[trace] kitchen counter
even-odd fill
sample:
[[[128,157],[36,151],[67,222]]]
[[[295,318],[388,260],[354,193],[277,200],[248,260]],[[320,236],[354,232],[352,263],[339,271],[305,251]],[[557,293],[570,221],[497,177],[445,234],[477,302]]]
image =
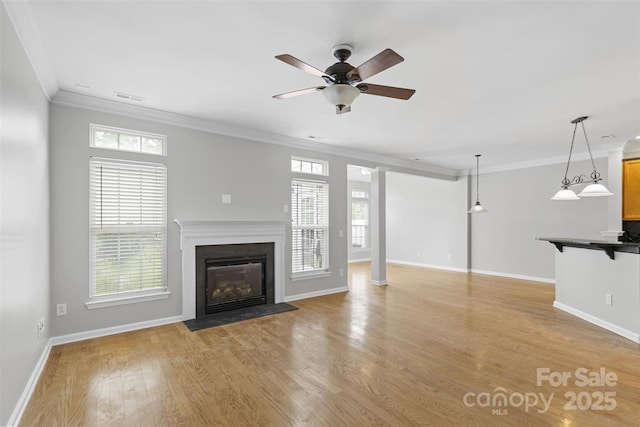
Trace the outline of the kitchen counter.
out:
[[[609,330],[640,344],[640,244],[636,243],[570,238],[551,238],[543,237],[536,240],[547,241],[555,246],[555,271],[556,295],[554,303],[555,307]]]
[[[559,252],[563,252],[564,246],[598,250],[603,250],[611,259],[615,259],[615,252],[622,252],[640,254],[640,243],[594,240],[574,238],[556,238],[540,237],[536,240],[547,241],[555,245]]]

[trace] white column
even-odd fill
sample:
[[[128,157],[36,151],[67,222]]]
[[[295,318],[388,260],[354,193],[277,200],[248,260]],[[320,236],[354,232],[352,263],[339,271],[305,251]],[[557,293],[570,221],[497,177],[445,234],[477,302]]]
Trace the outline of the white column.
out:
[[[617,241],[619,236],[622,235],[622,171],[623,149],[621,148],[609,152],[608,157],[608,166],[607,181],[603,184],[614,194],[608,198],[607,231],[601,231],[601,235],[607,240]]]
[[[370,212],[371,256],[371,283],[375,285],[387,285],[386,272],[386,174],[388,168],[378,167],[372,171],[371,178]]]

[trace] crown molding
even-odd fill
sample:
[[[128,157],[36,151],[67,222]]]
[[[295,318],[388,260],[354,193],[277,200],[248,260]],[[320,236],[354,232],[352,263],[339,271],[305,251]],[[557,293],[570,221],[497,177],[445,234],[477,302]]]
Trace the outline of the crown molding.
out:
[[[568,161],[566,156],[560,156],[556,157],[552,157],[508,164],[491,167],[483,167],[481,170],[480,175],[490,173],[500,172],[552,165],[555,164],[564,164]],[[572,162],[577,161],[589,160],[590,158],[588,152],[582,153],[573,153],[571,160]],[[611,150],[597,150],[592,151],[593,159],[600,158],[607,158],[609,153]],[[458,170],[458,177],[462,177],[468,174],[475,174],[475,168]]]
[[[28,6],[28,2],[24,1],[10,1],[2,0],[3,5],[27,56],[46,97],[50,102],[59,89],[57,79],[40,40]]]
[[[440,179],[453,180],[457,179],[456,170],[417,162],[386,155],[356,150],[314,141],[308,141],[287,136],[234,126],[213,121],[160,110],[87,95],[61,90],[53,98],[51,102],[59,105],[86,109],[130,117],[216,134],[256,141],[294,148],[307,150],[346,157],[354,160],[372,163],[376,166],[382,164],[400,172],[405,171],[411,171],[416,174]]]

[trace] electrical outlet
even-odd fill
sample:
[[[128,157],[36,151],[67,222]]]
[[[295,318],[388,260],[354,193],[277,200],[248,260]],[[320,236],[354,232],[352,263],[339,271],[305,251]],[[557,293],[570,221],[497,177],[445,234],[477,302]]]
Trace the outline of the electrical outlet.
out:
[[[340,269],[339,272],[340,277],[344,277],[344,269]]]
[[[608,293],[605,296],[605,301],[607,305],[612,305],[612,294]]]
[[[66,303],[61,303],[63,304],[57,304],[56,309],[56,315],[59,316],[65,316],[67,313],[67,307]]]

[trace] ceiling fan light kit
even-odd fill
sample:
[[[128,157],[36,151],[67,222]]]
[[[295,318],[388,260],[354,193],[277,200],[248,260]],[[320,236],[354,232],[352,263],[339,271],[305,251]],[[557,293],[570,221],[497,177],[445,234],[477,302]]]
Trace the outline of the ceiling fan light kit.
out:
[[[273,98],[284,99],[313,92],[322,91],[329,102],[336,107],[336,113],[341,114],[351,111],[351,104],[361,93],[399,99],[407,100],[414,94],[416,90],[395,87],[360,83],[363,81],[405,60],[391,49],[386,49],[357,67],[353,66],[346,62],[353,52],[353,46],[345,44],[335,46],[332,50],[333,56],[339,61],[326,69],[324,72],[288,54],[278,55],[275,58],[308,73],[323,79],[327,86],[320,86],[274,95]]]
[[[350,106],[355,99],[359,96],[360,92],[357,88],[348,84],[335,84],[326,88],[322,91],[327,100],[336,107],[340,114],[345,108]]]
[[[582,116],[570,121],[575,125],[571,142],[570,150],[564,177],[561,182],[561,189],[550,199],[563,201],[578,200],[582,197],[597,197],[610,196],[613,194],[603,185],[598,182],[602,180],[600,173],[597,172],[590,147],[584,123],[588,116]],[[571,160],[574,142],[578,125],[579,123],[582,127],[593,170],[588,177],[583,174],[578,175],[569,180],[567,176]],[[577,195],[569,188],[581,184],[589,184]]]

